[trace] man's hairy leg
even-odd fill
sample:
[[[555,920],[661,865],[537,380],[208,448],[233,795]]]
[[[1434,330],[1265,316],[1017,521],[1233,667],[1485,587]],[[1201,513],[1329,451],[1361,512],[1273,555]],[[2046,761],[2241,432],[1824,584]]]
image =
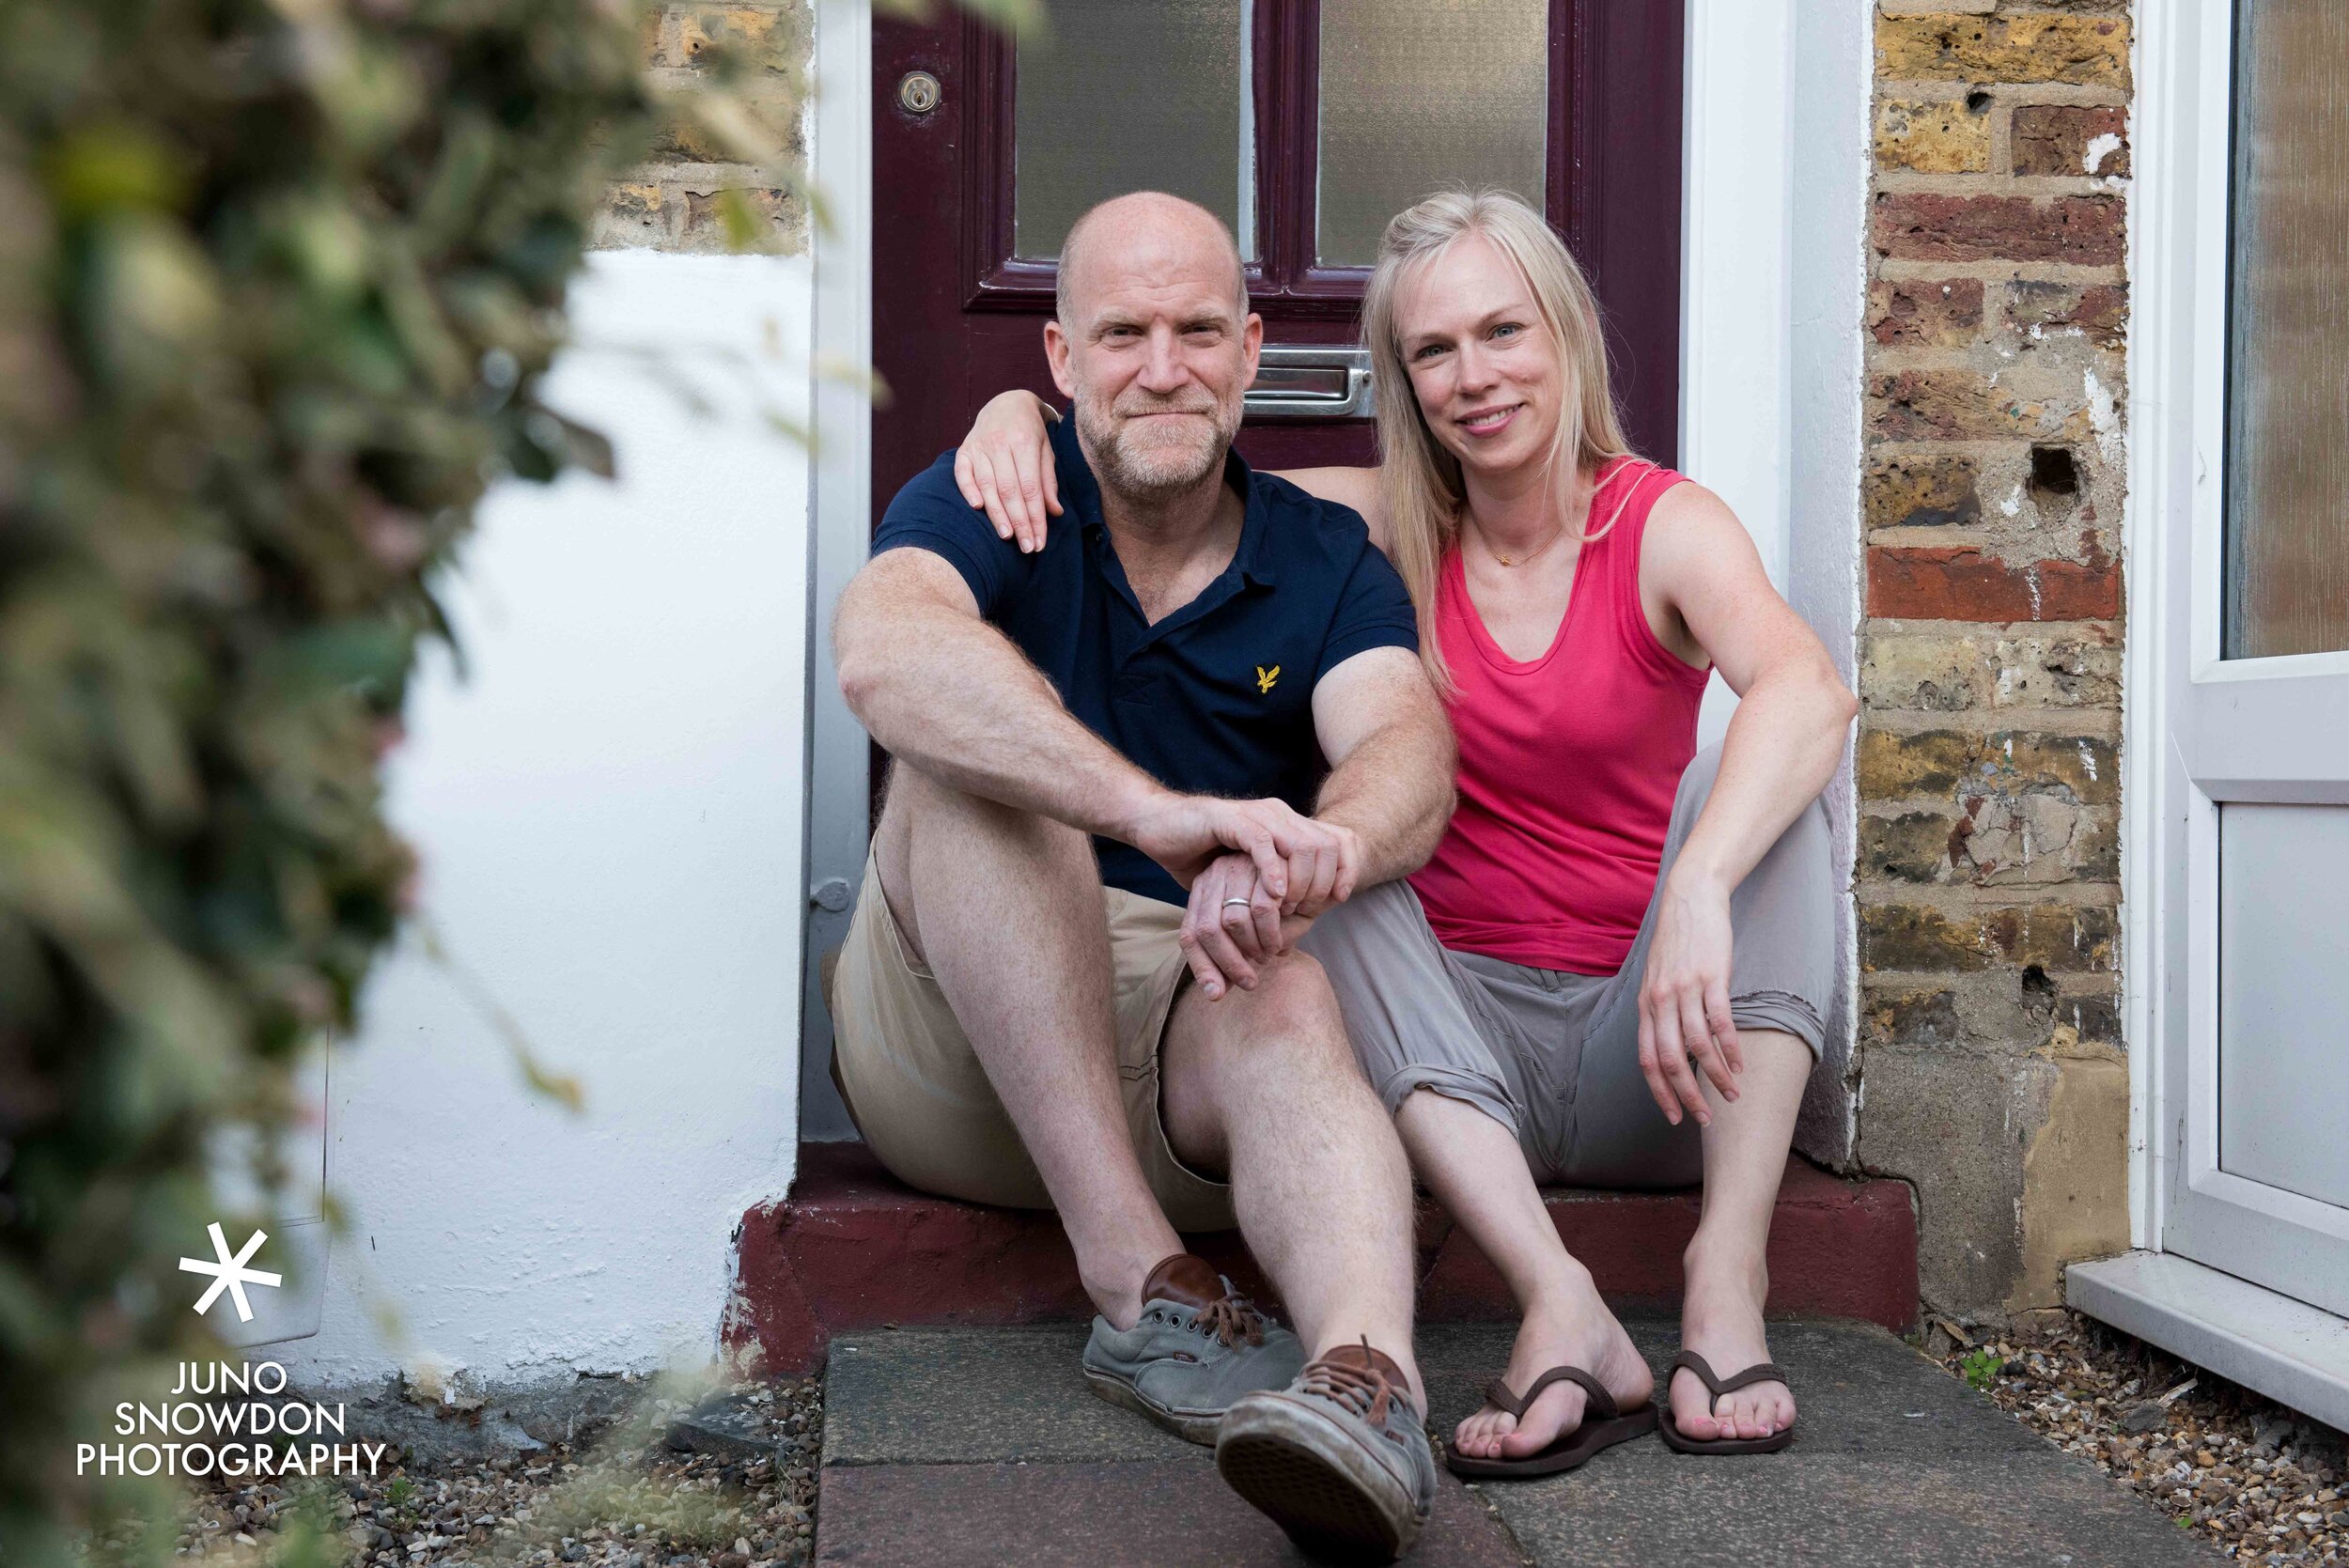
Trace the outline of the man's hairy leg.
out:
[[[1191,986],[1179,995],[1162,1048],[1163,1112],[1176,1156],[1198,1168],[1229,1171],[1240,1227],[1313,1357],[1363,1338],[1401,1364],[1421,1411],[1427,1407],[1411,1347],[1414,1269],[1410,1179],[1404,1153],[1388,1117],[1356,1064],[1334,995],[1319,965],[1299,952],[1260,962],[1258,985],[1211,1000]]]
[[[1141,1314],[1140,1291],[1151,1267],[1182,1247],[1148,1187],[1132,1148],[1119,1086],[1112,994],[1112,961],[1098,874],[1086,836],[1076,829],[952,789],[902,764],[894,768],[876,846],[882,889],[897,923],[937,981],[1033,1158],[1068,1234],[1087,1292],[1114,1327],[1130,1327]]]

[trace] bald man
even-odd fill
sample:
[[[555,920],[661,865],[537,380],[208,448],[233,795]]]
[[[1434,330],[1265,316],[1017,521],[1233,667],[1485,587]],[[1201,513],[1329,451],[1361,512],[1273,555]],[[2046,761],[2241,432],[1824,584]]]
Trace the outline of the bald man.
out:
[[[1082,1370],[1097,1392],[1217,1452],[1224,1479],[1308,1546],[1407,1551],[1433,1501],[1434,1478],[1412,1347],[1410,1179],[1394,1131],[1358,1069],[1326,977],[1293,943],[1322,908],[1423,862],[1452,808],[1452,736],[1417,657],[1406,590],[1355,514],[1252,470],[1231,449],[1263,336],[1230,235],[1200,207],[1146,192],[1097,206],[1069,234],[1043,349],[1074,417],[1053,432],[1066,517],[1033,554],[1003,539],[957,491],[950,452],[898,493],[836,614],[836,664],[849,706],[895,759],[858,908],[834,975],[835,1079],[875,1155],[910,1186],[976,1202],[1057,1209],[1097,1311]],[[1261,1314],[1177,1237],[1237,1223],[1298,1325],[1293,1334]]]

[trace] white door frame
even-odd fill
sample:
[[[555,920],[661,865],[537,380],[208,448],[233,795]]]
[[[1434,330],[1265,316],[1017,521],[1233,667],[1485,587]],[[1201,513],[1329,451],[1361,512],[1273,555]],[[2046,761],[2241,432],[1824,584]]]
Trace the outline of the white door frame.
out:
[[[2124,997],[2130,1041],[2132,1242],[2154,1250],[2185,1240],[2201,1262],[2252,1278],[2294,1271],[2338,1305],[2344,1296],[2341,1248],[2311,1251],[2307,1234],[2349,1244],[2349,1213],[2220,1170],[2217,1124],[2219,903],[2217,875],[2219,800],[2349,802],[2349,781],[2337,778],[2338,735],[2314,718],[2341,710],[2349,653],[2224,660],[2218,584],[2223,582],[2233,10],[2228,0],[2174,0],[2143,8],[2139,35],[2139,180],[2132,261],[2137,323],[2131,334],[2134,418],[2127,532],[2130,624],[2124,686]]]
[[[2123,775],[2123,1005],[2131,1089],[2129,1188],[2132,1253],[2068,1267],[2065,1298],[2074,1307],[2327,1422],[2349,1424],[2349,1320],[2162,1248],[2179,1191],[2226,1195],[2193,1168],[2214,1149],[2213,1126],[2181,1135],[2191,1075],[2215,1082],[2216,986],[2187,981],[2216,973],[2216,891],[2192,885],[2192,834],[2216,834],[2216,809],[2189,778],[2170,724],[2199,669],[2216,661],[2219,630],[2208,606],[2197,626],[2191,592],[2196,574],[2217,568],[2224,446],[2223,410],[2232,7],[2229,0],[2147,0],[2138,8],[2131,236],[2130,437],[2123,533],[2128,625],[2124,649]]]
[[[1751,532],[1772,582],[1820,636],[1843,677],[1857,691],[1867,221],[1874,6],[1854,0],[1688,0],[1684,116],[1681,469],[1721,496]],[[1857,939],[1850,884],[1857,835],[1849,753],[1826,792],[1835,857],[1837,984],[1827,1013],[1828,1050],[1807,1091],[1796,1139],[1798,1149],[1833,1166],[1848,1164],[1856,1142],[1857,1089],[1850,1055],[1857,1014]],[[1708,684],[1701,739],[1718,739],[1735,701],[1718,675]]]
[[[2195,274],[2208,263],[2214,229],[2223,266],[2224,224],[2205,222],[2202,127],[2211,71],[2222,70],[2232,50],[2200,48],[2212,18],[2229,8],[2181,0],[2142,7],[2138,24],[2129,276],[2132,292],[2129,378],[2132,410],[2123,533],[2125,599],[2131,613],[2123,652],[2123,1005],[2131,1094],[2129,1197],[2132,1246],[2156,1250],[2163,1229],[2170,1144],[2153,1132],[2168,1123],[2165,1063],[2180,1047],[2161,982],[2172,925],[2185,918],[2181,868],[2171,865],[2165,829],[2177,790],[2167,724],[2171,658],[2161,612],[2170,585],[2170,545],[2177,530],[2191,530],[2197,481],[2197,364],[2212,352],[2198,337],[2224,328],[2196,318]]]
[[[799,1139],[817,1141],[850,1139],[856,1134],[831,1078],[832,1028],[822,990],[822,963],[845,939],[867,849],[870,778],[869,741],[840,693],[829,633],[838,595],[866,558],[873,519],[870,477],[872,406],[854,370],[872,366],[871,229],[872,220],[871,0],[819,0],[816,20],[812,166],[831,220],[813,235],[814,279],[809,539],[807,786],[804,857],[808,904],[802,939]]]

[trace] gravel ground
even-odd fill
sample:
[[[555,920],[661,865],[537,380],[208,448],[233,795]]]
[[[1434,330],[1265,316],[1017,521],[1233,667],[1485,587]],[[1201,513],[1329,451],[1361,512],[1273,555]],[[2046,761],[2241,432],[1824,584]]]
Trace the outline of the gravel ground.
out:
[[[809,1560],[822,1418],[820,1379],[739,1385],[692,1402],[648,1393],[631,1412],[594,1437],[516,1454],[435,1465],[389,1462],[376,1475],[221,1488],[193,1496],[175,1555],[234,1567],[275,1561],[310,1517],[326,1521],[326,1559],[358,1568],[421,1568],[440,1564],[483,1564],[486,1568],[578,1562],[593,1568],[784,1568]],[[111,1555],[101,1541],[89,1555],[101,1564]]]
[[[2349,1478],[2344,1475],[2344,1436],[2238,1386],[2072,1313],[2049,1313],[2039,1326],[2013,1327],[1981,1340],[1946,1319],[1933,1319],[1925,1346],[1944,1366],[2064,1449],[2086,1456],[2233,1559],[2260,1564],[2349,1563]]]

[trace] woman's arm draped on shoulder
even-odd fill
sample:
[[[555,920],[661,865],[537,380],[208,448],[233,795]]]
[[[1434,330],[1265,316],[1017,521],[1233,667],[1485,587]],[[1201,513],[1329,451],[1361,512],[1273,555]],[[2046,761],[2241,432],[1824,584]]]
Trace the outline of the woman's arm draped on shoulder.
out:
[[[1373,543],[1383,551],[1389,551],[1389,536],[1379,480],[1381,472],[1375,466],[1358,467],[1326,467],[1272,471],[1275,477],[1284,479],[1317,498],[1349,507],[1364,519]]]
[[[999,537],[1016,542],[1021,552],[1032,553],[1044,548],[1050,518],[1062,514],[1049,429],[1061,417],[1055,408],[1034,394],[1018,389],[1000,394],[984,405],[957,451],[953,474],[963,498],[973,507],[985,510]]]

